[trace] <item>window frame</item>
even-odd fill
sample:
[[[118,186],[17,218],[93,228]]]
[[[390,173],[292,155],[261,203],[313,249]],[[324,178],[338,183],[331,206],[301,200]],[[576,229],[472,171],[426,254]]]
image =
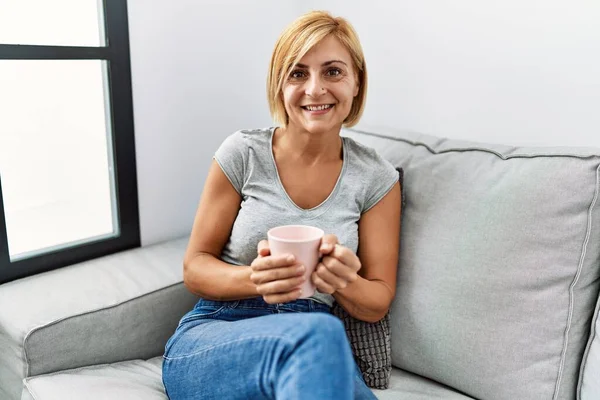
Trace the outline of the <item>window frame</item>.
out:
[[[114,166],[114,176],[117,205],[116,209],[120,235],[40,254],[33,257],[11,261],[10,257],[0,174],[0,284],[39,273],[55,269],[140,246],[140,235],[133,111],[131,72],[127,6],[127,0],[102,0],[100,4],[103,8],[105,47],[0,44],[0,60],[106,60],[107,101],[109,118],[106,126],[112,130],[112,147],[108,150],[113,152]]]

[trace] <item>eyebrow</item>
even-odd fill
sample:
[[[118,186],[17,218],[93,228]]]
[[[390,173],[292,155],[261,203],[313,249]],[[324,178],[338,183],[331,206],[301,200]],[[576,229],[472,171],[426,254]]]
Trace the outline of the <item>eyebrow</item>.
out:
[[[334,63],[339,63],[343,64],[347,66],[347,65],[344,61],[338,60],[331,60],[325,62],[321,65],[322,67],[330,65]],[[308,66],[300,63],[299,63],[295,65],[300,68],[308,68]]]

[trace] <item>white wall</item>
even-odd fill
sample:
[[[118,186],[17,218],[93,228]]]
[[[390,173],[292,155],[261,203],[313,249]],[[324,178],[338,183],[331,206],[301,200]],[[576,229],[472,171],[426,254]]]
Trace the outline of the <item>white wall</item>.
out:
[[[366,55],[370,78],[367,107],[361,126],[388,126],[453,138],[509,144],[600,146],[600,2],[596,0],[517,0],[491,1],[472,0],[376,1],[337,0],[314,0],[302,3],[302,10],[325,9],[347,18],[358,31]]]
[[[239,129],[268,126],[272,125],[266,98],[266,77],[270,55],[276,39],[287,23],[297,15],[292,3],[275,0],[248,1],[208,0],[129,0],[129,15],[139,201],[142,244],[146,245],[189,233],[211,159],[217,147],[227,135]]]
[[[280,31],[298,15],[311,9],[326,9],[348,18],[356,26],[366,54],[370,78],[367,108],[361,126],[388,126],[453,138],[509,144],[600,146],[600,2],[592,0],[507,0],[500,2],[473,0],[376,1],[346,0],[279,1],[187,0],[129,0],[129,14],[142,242],[146,245],[189,233],[212,154],[225,136],[237,129],[271,125],[265,94],[265,79],[271,50]]]

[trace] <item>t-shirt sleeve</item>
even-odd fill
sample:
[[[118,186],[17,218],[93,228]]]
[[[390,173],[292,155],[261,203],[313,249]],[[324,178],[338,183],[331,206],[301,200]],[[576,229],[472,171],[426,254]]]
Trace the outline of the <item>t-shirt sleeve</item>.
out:
[[[378,203],[394,186],[399,180],[399,173],[390,162],[386,160],[378,154],[374,153],[373,167],[371,170],[372,176],[369,181],[371,185],[367,188],[366,197],[362,213],[366,212]]]
[[[242,132],[238,131],[227,137],[216,151],[213,157],[238,193],[242,196],[242,190],[245,180],[245,176],[247,153],[247,146]]]

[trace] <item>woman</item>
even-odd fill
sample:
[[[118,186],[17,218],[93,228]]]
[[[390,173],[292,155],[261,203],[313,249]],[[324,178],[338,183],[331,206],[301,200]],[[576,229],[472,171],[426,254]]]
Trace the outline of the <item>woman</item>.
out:
[[[362,49],[353,28],[343,19],[335,18],[324,12],[311,12],[297,19],[282,33],[274,49],[268,79],[268,93],[271,112],[280,127],[237,132],[227,138],[216,153],[208,175],[197,212],[184,262],[184,281],[187,288],[201,297],[194,309],[185,315],[166,345],[163,366],[163,382],[170,399],[371,399],[376,398],[365,384],[355,363],[342,323],[328,312],[335,300],[355,318],[372,322],[384,317],[395,294],[400,214],[400,190],[397,171],[372,150],[340,135],[341,127],[357,124],[364,107],[367,85],[367,75]],[[304,267],[296,263],[292,255],[272,256],[265,238],[270,227],[290,224],[315,225],[328,233],[322,240],[320,250],[322,258],[311,278],[318,290],[310,299],[299,299]]]

